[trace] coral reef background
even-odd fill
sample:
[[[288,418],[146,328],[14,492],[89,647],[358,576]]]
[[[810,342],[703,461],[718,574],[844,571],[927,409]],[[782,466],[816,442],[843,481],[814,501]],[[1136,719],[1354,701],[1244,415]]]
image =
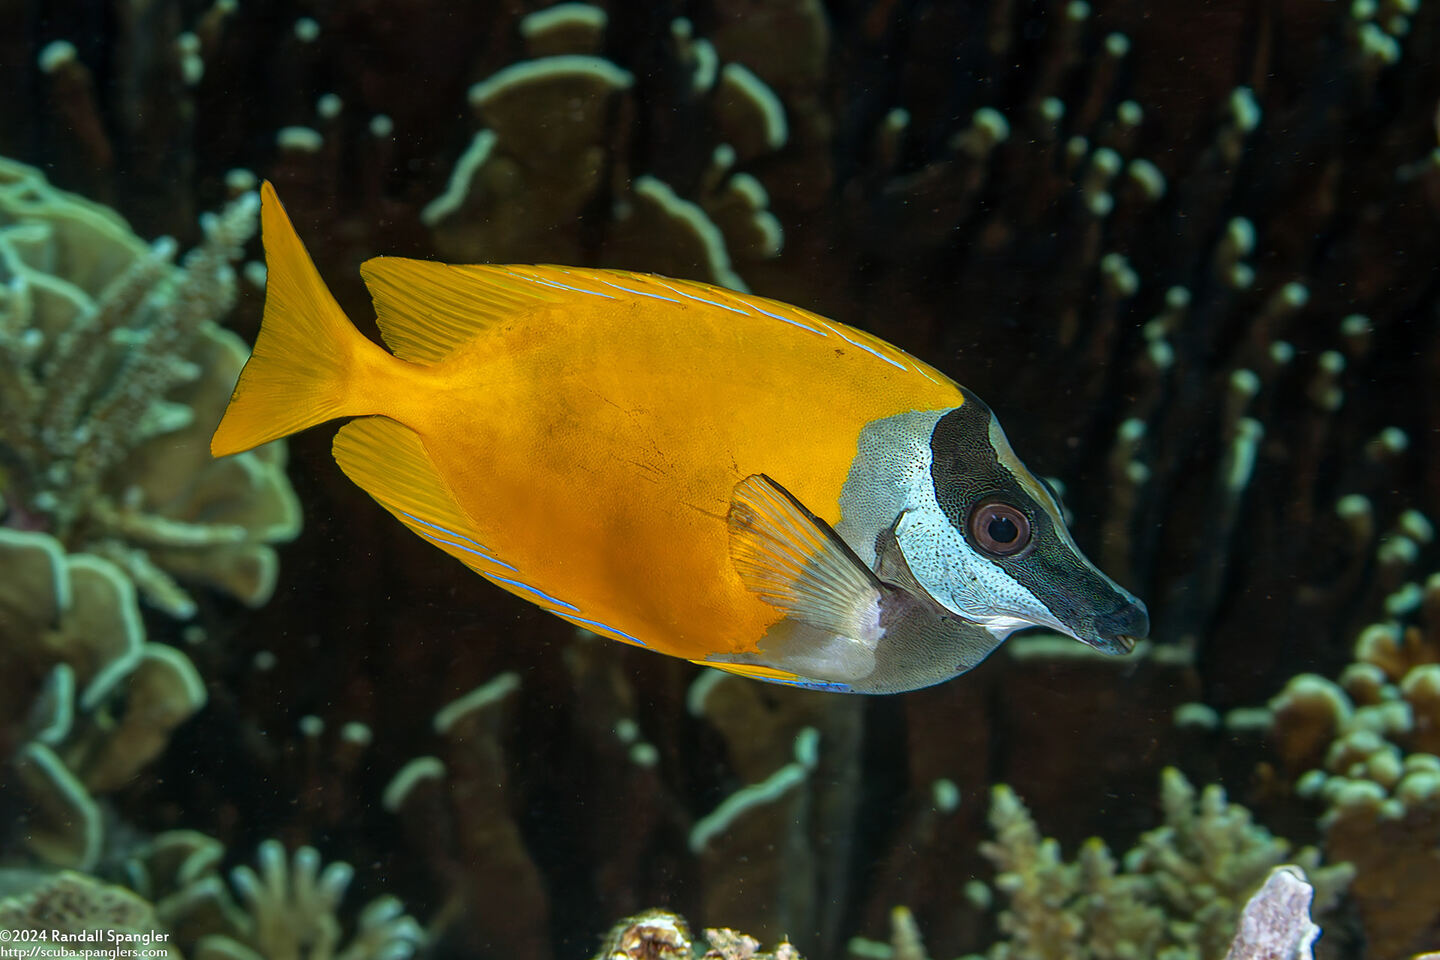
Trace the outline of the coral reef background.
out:
[[[586,957],[616,919],[655,905],[823,957],[915,954],[890,913],[902,904],[934,956],[1212,955],[1272,865],[1301,861],[1320,890],[1321,954],[1390,960],[1440,943],[1440,573],[1432,521],[1440,514],[1440,149],[1440,11],[1417,0],[1137,2],[720,0],[546,5],[528,2],[0,0],[0,157],[0,269],[0,705],[0,859],[8,891],[123,884],[85,895],[132,927],[166,923],[183,953],[380,956]],[[334,469],[324,429],[225,467],[197,456],[259,319],[263,281],[250,190],[270,177],[344,308],[361,323],[370,309],[356,266],[377,253],[460,260],[569,262],[657,271],[751,289],[874,331],[941,368],[991,403],[1027,463],[1061,482],[1080,546],[1152,607],[1154,641],[1130,658],[1103,661],[1056,637],[1017,637],[972,675],[902,698],[845,698],[766,687],[596,640],[496,590],[409,535]],[[1074,952],[1044,953],[1045,931],[1086,932]]]

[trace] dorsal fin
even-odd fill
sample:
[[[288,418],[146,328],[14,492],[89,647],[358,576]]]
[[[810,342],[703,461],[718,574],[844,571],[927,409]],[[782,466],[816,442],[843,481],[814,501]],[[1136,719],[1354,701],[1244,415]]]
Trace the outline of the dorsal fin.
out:
[[[347,476],[419,536],[458,559],[477,572],[486,575],[502,574],[511,567],[491,555],[467,514],[455,500],[439,474],[419,435],[404,425],[384,417],[366,417],[351,421],[338,431],[331,452]]]
[[[537,305],[563,301],[564,291],[538,283],[519,272],[524,269],[493,265],[451,265],[437,262],[393,257],[375,257],[362,264],[361,275],[370,291],[383,339],[392,352],[403,359],[421,363],[436,363],[495,324]]]
[[[666,301],[682,306],[701,304],[744,315],[762,315],[822,337],[837,337],[899,369],[916,369],[934,381],[933,372],[903,351],[867,333],[782,302],[703,283],[627,271],[543,265],[456,265],[394,257],[375,257],[362,264],[361,273],[371,293],[381,333],[387,346],[400,358],[421,363],[437,363],[488,328],[540,306],[594,298],[621,301],[637,298]]]

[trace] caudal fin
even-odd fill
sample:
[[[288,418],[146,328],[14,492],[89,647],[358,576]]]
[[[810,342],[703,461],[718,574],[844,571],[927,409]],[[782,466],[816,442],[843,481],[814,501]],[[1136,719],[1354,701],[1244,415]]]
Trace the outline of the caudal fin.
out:
[[[266,299],[261,327],[251,358],[244,367],[229,404],[211,442],[211,452],[216,457],[240,452],[341,416],[361,412],[350,407],[357,357],[367,349],[378,351],[349,321],[323,282],[269,182],[262,184],[262,233],[267,265]]]

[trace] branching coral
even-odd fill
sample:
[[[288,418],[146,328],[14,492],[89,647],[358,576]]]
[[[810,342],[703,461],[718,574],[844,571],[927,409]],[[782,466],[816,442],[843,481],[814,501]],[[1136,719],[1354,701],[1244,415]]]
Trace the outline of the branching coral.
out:
[[[1284,865],[1272,868],[1265,882],[1246,902],[1239,916],[1237,931],[1223,960],[1313,960],[1311,948],[1322,931],[1311,921],[1310,910],[1314,890],[1298,865]],[[929,956],[915,918],[906,907],[895,907],[891,913],[891,938],[888,944],[857,938],[851,941],[850,954],[853,960],[928,960]],[[1137,960],[1153,957],[1159,960],[1187,954],[1171,948],[1155,953],[1141,951],[1127,942],[1117,951],[1118,955]],[[1086,955],[1082,944],[1048,941],[1054,955]],[[1072,937],[1083,932],[1084,924],[1077,921],[1044,932],[1043,936]],[[1128,926],[1135,928],[1147,925],[1141,914],[1132,912]],[[1131,909],[1143,912],[1144,908],[1137,904]]]
[[[989,817],[996,838],[982,848],[997,870],[995,886],[1008,900],[998,919],[1007,938],[990,949],[991,960],[1079,960],[1083,958],[1157,957],[1166,960],[1208,960],[1222,955],[1234,935],[1240,910],[1276,866],[1289,862],[1299,864],[1315,882],[1319,910],[1329,909],[1344,890],[1353,872],[1347,865],[1321,867],[1319,852],[1307,847],[1291,858],[1289,844],[1252,823],[1248,810],[1227,802],[1223,789],[1213,784],[1199,793],[1172,767],[1162,775],[1161,796],[1165,825],[1143,835],[1139,843],[1119,863],[1098,838],[1084,843],[1075,862],[1065,862],[1055,840],[1044,838],[1022,802],[1004,785],[995,788]]]
[[[135,581],[145,600],[179,619],[193,615],[196,603],[179,581],[204,583],[257,606],[271,596],[276,565],[271,543],[292,538],[299,528],[298,506],[283,473],[283,454],[278,447],[213,463],[206,443],[247,353],[238,339],[214,325],[235,300],[232,261],[255,228],[256,200],[247,194],[219,215],[204,218],[205,240],[176,268],[172,240],[146,246],[114,212],[50,187],[37,170],[0,158],[0,410],[0,468],[6,527],[47,532],[73,553],[88,552],[111,561]]]

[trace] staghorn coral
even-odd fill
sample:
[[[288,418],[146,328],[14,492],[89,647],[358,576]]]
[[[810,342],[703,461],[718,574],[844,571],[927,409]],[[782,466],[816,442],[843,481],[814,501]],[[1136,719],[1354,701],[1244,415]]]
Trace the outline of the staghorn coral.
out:
[[[206,240],[175,267],[173,240],[146,247],[112,211],[50,187],[38,170],[0,158],[0,410],[0,459],[6,526],[49,533],[71,553],[91,553],[112,562],[136,583],[145,601],[180,619],[193,616],[196,604],[179,580],[210,585],[254,606],[265,602],[273,591],[276,562],[271,543],[292,538],[299,529],[299,509],[283,472],[283,450],[274,448],[215,463],[208,456],[208,437],[247,353],[238,339],[213,325],[234,303],[234,275],[229,263],[254,230],[256,200],[249,194],[204,222]]]
[[[1248,899],[1239,915],[1236,932],[1224,960],[1313,960],[1311,948],[1322,931],[1310,920],[1310,905],[1315,892],[1300,867],[1291,864],[1273,867],[1263,885]],[[906,907],[895,907],[891,912],[891,937],[888,944],[856,938],[850,942],[850,955],[857,960],[928,960],[929,955],[914,917]],[[1183,953],[1171,948],[1152,955],[1129,941],[1119,948],[1118,955],[1129,957],[1172,957]],[[1086,955],[1083,945],[1062,941],[1040,940],[1056,955]],[[1085,930],[1082,922],[1060,924],[1064,929],[1041,930],[1041,937],[1073,937]],[[1113,884],[1111,889],[1093,895],[1098,901],[1133,894]],[[1132,912],[1129,918],[1132,931],[1146,926],[1142,907],[1139,912]]]
[[[1232,939],[1241,909],[1277,865],[1294,861],[1313,879],[1320,911],[1331,908],[1354,873],[1348,865],[1321,867],[1319,851],[1307,847],[1291,860],[1289,844],[1252,823],[1248,810],[1227,802],[1223,789],[1213,784],[1198,794],[1180,772],[1169,767],[1160,778],[1164,825],[1143,835],[1137,845],[1118,861],[1098,837],[1085,842],[1073,862],[1063,861],[1057,841],[1043,837],[1023,803],[1003,784],[993,790],[990,819],[996,838],[981,849],[997,870],[995,886],[1007,899],[998,924],[1007,938],[992,946],[987,955],[994,960],[1002,958],[1115,958],[1151,956],[1172,960],[1219,958]]]

